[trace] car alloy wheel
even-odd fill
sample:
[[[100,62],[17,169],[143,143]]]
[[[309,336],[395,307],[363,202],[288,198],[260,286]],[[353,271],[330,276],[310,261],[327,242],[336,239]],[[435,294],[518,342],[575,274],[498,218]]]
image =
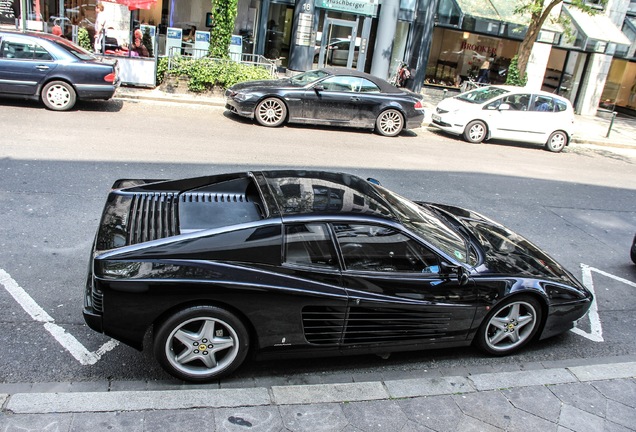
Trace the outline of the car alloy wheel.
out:
[[[466,141],[473,143],[480,143],[486,138],[487,128],[484,122],[476,120],[469,123],[466,127],[463,135]]]
[[[42,93],[42,101],[48,109],[59,111],[63,111],[71,109],[74,105],[76,101],[76,93],[71,85],[62,81],[52,81],[44,86]]]
[[[220,377],[235,370],[245,359],[249,345],[249,338],[246,328],[240,320],[226,310],[211,306],[198,306],[185,309],[176,313],[159,326],[155,339],[154,351],[156,359],[166,371],[179,379],[202,382]]]
[[[541,322],[541,307],[536,300],[528,296],[516,296],[496,306],[483,323],[477,335],[476,342],[482,349],[491,354],[498,355],[506,355],[522,347],[532,339],[538,330]]]
[[[378,117],[376,121],[376,127],[378,131],[381,135],[390,137],[397,136],[402,130],[404,126],[404,121],[402,115],[399,111],[393,109],[389,109],[382,112]]]
[[[269,127],[276,127],[280,125],[285,121],[287,113],[287,109],[283,101],[277,98],[267,98],[259,103],[256,108],[255,117],[259,124]]]
[[[550,136],[546,144],[547,151],[556,152],[561,152],[567,144],[568,138],[564,131],[554,131]]]

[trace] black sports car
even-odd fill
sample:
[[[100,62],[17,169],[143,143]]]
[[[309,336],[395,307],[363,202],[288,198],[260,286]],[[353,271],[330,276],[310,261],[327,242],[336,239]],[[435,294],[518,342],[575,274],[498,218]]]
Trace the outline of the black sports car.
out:
[[[396,136],[404,129],[411,129],[421,127],[424,117],[424,109],[421,102],[422,96],[404,89],[395,87],[386,81],[369,74],[345,68],[324,68],[303,73],[290,78],[239,83],[226,90],[226,108],[239,115],[250,118],[255,118],[262,126],[277,127],[285,122],[296,123],[316,124],[374,129],[384,136]]]
[[[232,372],[251,353],[258,357],[331,355],[401,351],[470,345],[474,343],[492,355],[504,355],[519,349],[534,338],[546,338],[570,329],[589,309],[593,295],[552,258],[519,235],[477,213],[453,206],[409,201],[372,181],[341,173],[302,171],[267,171],[218,175],[181,180],[120,180],[115,183],[104,208],[89,266],[83,314],[90,327],[141,350],[145,335],[152,328],[155,358],[172,376],[191,381],[206,381]]]
[[[59,111],[70,110],[78,100],[111,99],[120,83],[117,60],[96,58],[86,50],[63,38],[46,33],[30,32],[0,31],[0,96],[41,100],[48,109]]]

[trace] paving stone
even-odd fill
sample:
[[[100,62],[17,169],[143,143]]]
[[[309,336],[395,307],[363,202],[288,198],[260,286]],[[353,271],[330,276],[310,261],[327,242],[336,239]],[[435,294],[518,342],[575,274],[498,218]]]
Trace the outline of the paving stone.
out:
[[[45,383],[34,383],[31,388],[31,392],[44,393],[49,393],[68,392],[71,387],[71,382],[47,382]]]
[[[140,411],[134,412],[119,412],[97,413],[82,413],[74,414],[70,431],[73,432],[84,432],[88,431],[93,432],[144,432],[144,419],[145,413]]]
[[[262,406],[260,407],[225,408],[215,410],[215,420],[217,428],[216,432],[236,432],[240,431],[261,432],[276,432],[284,430],[283,422],[278,407],[272,406]],[[183,429],[192,431],[201,430],[207,430],[207,428],[199,428]]]
[[[506,429],[511,419],[515,412],[515,410],[509,401],[498,391],[490,391],[486,392],[472,393],[461,395],[456,395],[452,396],[454,400],[464,414],[501,429]]]
[[[96,382],[88,381],[78,381],[76,382],[71,382],[69,390],[71,392],[93,392],[108,391],[110,384],[108,381],[94,381]]]
[[[523,387],[501,391],[502,394],[512,403],[515,408],[531,413],[548,421],[556,424],[559,418],[561,409],[561,401],[545,386],[533,386],[531,387]]]
[[[577,432],[597,432],[603,430],[605,420],[602,418],[577,408],[570,405],[565,404],[562,406],[561,415],[559,421],[559,425],[572,431]]]
[[[31,383],[2,383],[0,386],[0,393],[5,394],[27,393],[31,392],[33,384]]]
[[[636,429],[632,428],[631,429],[617,424],[609,421],[606,419],[604,422],[603,431],[606,432],[632,432]]]
[[[605,417],[606,413],[607,400],[598,390],[588,383],[575,383],[569,384],[549,386],[548,388],[558,399],[564,403],[572,406],[600,417]]]
[[[408,421],[407,417],[400,407],[395,401],[387,400],[381,401],[357,402],[352,403],[342,404],[342,410],[349,423],[359,429],[366,432],[375,432],[398,431],[402,429]]]
[[[636,409],[630,406],[625,405],[611,400],[607,402],[607,412],[606,419],[610,421],[632,429],[636,428]]]
[[[614,379],[631,378],[636,377],[636,362],[628,362],[626,363],[615,363],[586,366],[580,366],[567,368],[581,381],[590,381]]]
[[[293,432],[323,432],[339,431],[350,425],[343,412],[341,404],[330,403],[328,404],[296,405],[279,407],[280,413],[284,427]]]
[[[636,408],[636,381],[632,379],[619,379],[621,380],[601,381],[596,381],[590,384],[603,394],[607,398],[624,404],[633,407],[631,408]]]
[[[413,379],[386,381],[385,385],[391,397],[396,398],[413,397],[434,395],[453,394],[470,392],[474,392],[475,389],[467,378],[454,376],[448,377]]]
[[[0,430],[8,432],[47,431],[45,432],[64,431],[70,431],[73,414],[41,414],[19,415],[5,414],[0,416]]]
[[[148,386],[148,381],[116,380],[110,382],[110,391],[143,391],[147,390]]]
[[[409,420],[400,432],[436,432],[436,431],[418,423]]]
[[[455,432],[502,432],[505,430],[492,425],[471,417],[467,416],[463,416]]]
[[[556,422],[551,422],[520,409],[516,409],[513,414],[507,427],[506,430],[511,432],[516,431],[529,431],[552,432],[556,432],[558,425]]]
[[[374,382],[372,383],[346,383],[327,385],[323,384],[317,385],[280,387],[275,385],[271,390],[274,397],[274,402],[281,405],[294,404],[319,403],[360,401],[385,399],[389,396],[385,389],[380,382]]]
[[[396,401],[409,420],[418,424],[440,432],[447,432],[456,431],[459,424],[464,415],[451,396],[431,396]]]
[[[190,431],[203,430],[213,430],[215,423],[215,413],[213,409],[192,409],[188,410],[162,410],[148,411],[144,412],[144,431],[160,431],[165,430],[168,424],[174,430]]]

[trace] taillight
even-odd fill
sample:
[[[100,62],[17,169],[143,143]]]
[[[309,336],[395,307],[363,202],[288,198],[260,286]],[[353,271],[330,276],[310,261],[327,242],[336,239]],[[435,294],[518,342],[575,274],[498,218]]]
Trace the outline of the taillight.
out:
[[[417,110],[424,109],[424,108],[421,101],[417,101],[414,106],[415,109]]]
[[[104,77],[104,81],[111,83],[115,82],[116,78],[116,74],[117,73],[113,72],[108,74]]]

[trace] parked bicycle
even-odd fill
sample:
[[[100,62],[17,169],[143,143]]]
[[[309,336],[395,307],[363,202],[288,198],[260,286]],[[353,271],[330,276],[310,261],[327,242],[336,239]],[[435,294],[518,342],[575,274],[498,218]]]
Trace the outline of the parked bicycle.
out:
[[[393,85],[397,87],[404,87],[407,80],[411,77],[411,73],[408,68],[406,63],[400,60],[396,59],[397,65],[394,72],[389,79],[389,82]]]

